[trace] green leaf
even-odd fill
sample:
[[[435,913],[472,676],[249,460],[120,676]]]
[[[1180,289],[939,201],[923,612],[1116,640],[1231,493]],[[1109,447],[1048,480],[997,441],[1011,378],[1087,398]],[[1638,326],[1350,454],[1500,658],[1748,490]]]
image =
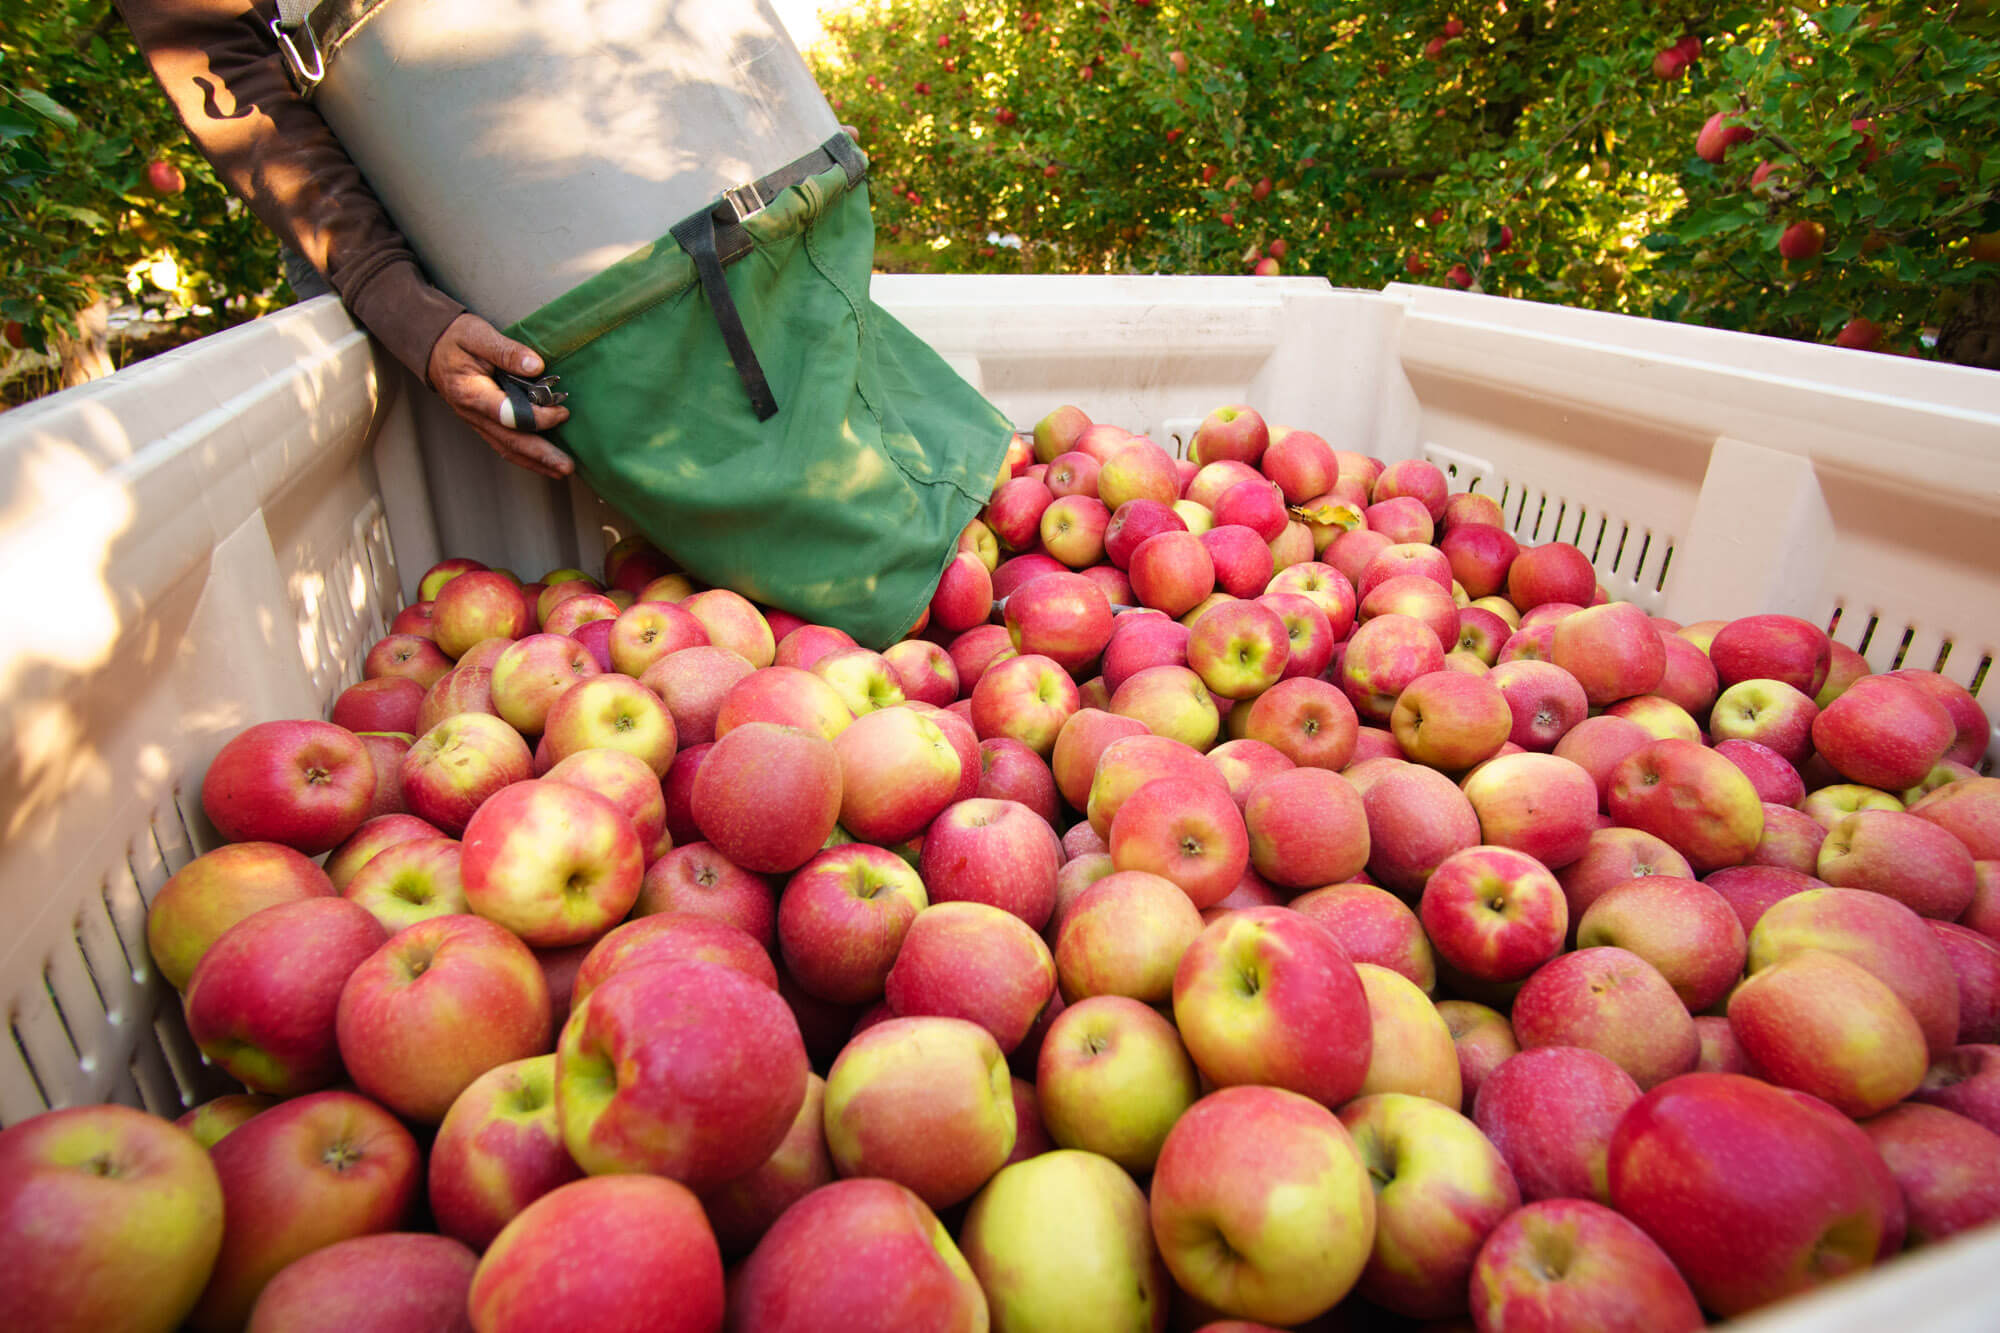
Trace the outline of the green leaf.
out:
[[[13,94],[17,100],[38,114],[69,129],[76,129],[78,122],[74,114],[44,93],[30,89],[16,89]]]

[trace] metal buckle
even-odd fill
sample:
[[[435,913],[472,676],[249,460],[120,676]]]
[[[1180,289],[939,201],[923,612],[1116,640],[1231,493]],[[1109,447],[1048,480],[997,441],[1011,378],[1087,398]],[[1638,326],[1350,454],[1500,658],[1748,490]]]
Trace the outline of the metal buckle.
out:
[[[309,70],[293,39],[293,32],[284,26],[282,19],[275,19],[269,24],[290,72],[303,91],[309,94],[325,77],[325,69],[323,56],[317,44],[317,40],[309,25],[300,23],[296,30],[304,35],[306,45],[312,55],[312,62]]]
[[[723,191],[723,199],[730,207],[737,222],[742,222],[766,206],[768,202],[763,196],[757,182],[748,182]]]
[[[560,380],[560,375],[545,375],[534,379],[509,374],[507,378],[520,386],[534,405],[541,407],[556,406],[565,401],[569,395],[566,391],[557,391],[554,387]]]

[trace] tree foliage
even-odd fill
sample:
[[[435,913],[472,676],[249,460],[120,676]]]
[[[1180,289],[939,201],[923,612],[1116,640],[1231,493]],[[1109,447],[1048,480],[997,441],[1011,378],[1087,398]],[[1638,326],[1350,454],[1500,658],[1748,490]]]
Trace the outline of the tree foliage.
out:
[[[1909,1],[1820,7],[1615,0],[865,0],[830,18],[813,58],[822,86],[870,151],[885,267],[943,271],[1246,272],[1260,260],[1357,288],[1415,280],[1795,337],[1827,339],[1856,315],[1887,328],[1889,344],[1909,351],[1946,324],[1966,292],[2000,276],[1984,234],[2000,229],[2000,17],[1987,5]],[[1750,136],[1713,164],[1694,152],[1704,122],[1726,110]],[[1778,238],[1798,221],[1819,223],[1826,241],[1817,259],[1786,262]]]
[[[189,142],[117,14],[105,0],[0,0],[0,315],[39,351],[77,331],[77,314],[104,300],[173,310],[191,333],[222,327],[270,307],[280,272],[275,241],[247,209],[219,184]],[[149,182],[148,168],[157,162],[181,176],[183,189],[164,193]]]

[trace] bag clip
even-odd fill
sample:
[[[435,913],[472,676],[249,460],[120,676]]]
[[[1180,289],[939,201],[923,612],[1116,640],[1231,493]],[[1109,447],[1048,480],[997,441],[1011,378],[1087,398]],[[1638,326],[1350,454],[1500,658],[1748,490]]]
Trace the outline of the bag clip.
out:
[[[511,429],[534,431],[534,408],[560,405],[569,397],[568,392],[554,389],[561,376],[548,375],[532,378],[517,376],[505,371],[497,372],[494,378],[507,398],[501,409],[501,423]]]

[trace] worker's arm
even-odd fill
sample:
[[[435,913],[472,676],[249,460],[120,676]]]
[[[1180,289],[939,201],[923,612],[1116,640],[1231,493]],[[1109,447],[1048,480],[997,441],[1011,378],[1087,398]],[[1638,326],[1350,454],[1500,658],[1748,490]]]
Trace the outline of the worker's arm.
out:
[[[539,360],[424,279],[413,252],[319,113],[289,83],[269,25],[275,11],[251,0],[116,0],[142,51],[194,142],[227,187],[244,199],[263,222],[325,275],[353,316],[431,387],[503,457],[548,476],[563,476],[572,469],[567,455],[537,435],[506,427],[500,414],[505,397],[489,375],[495,367],[539,375]],[[568,417],[565,408],[536,408],[533,429],[545,431]]]

